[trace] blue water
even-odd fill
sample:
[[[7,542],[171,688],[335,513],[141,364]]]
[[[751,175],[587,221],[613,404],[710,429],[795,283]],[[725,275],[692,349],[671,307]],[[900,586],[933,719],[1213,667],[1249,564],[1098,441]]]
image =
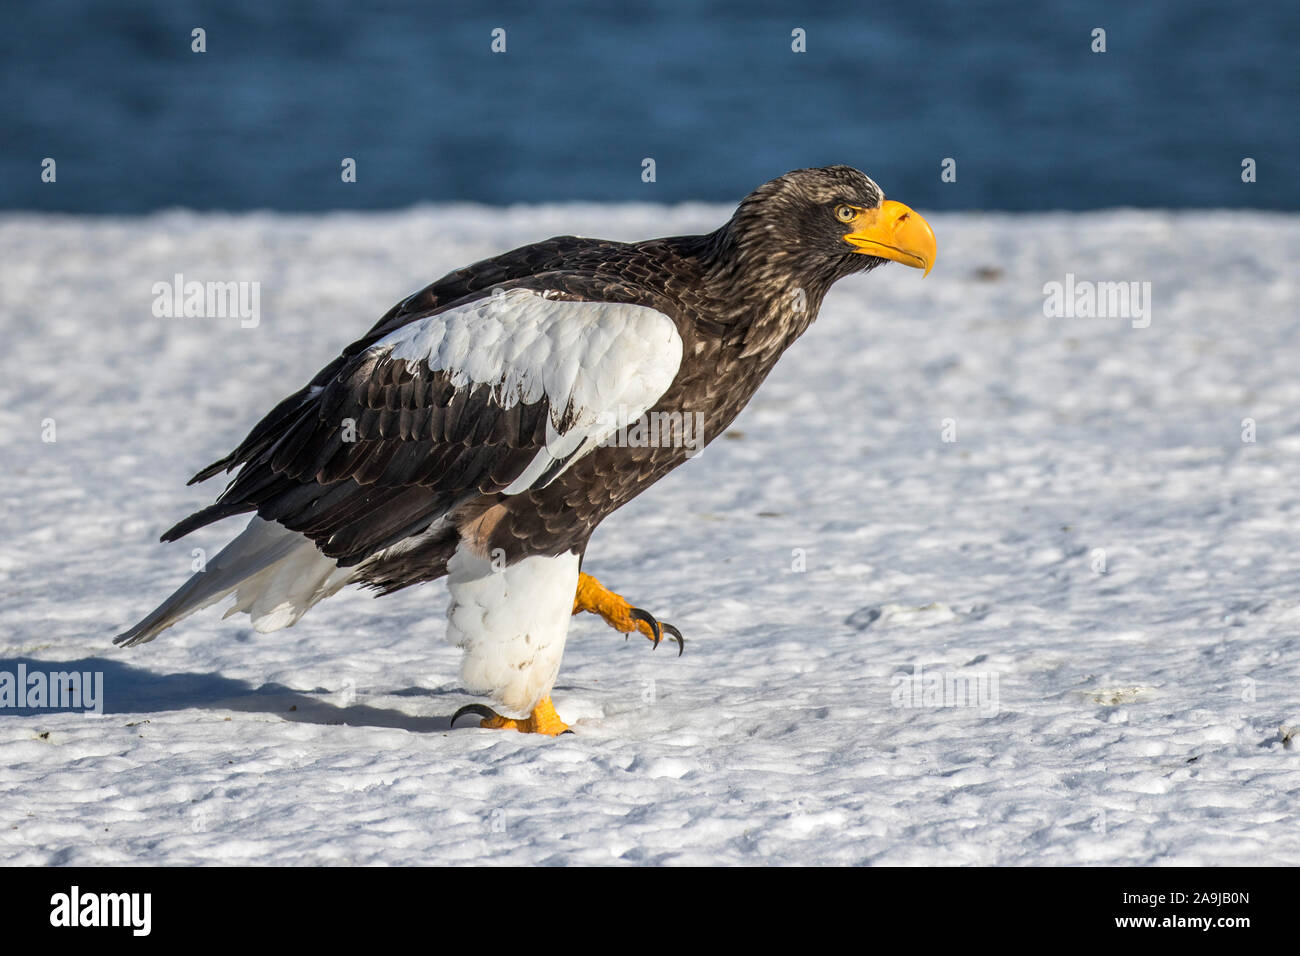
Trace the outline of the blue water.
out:
[[[840,162],[862,167],[894,196],[926,209],[1081,209],[1116,206],[1300,208],[1300,4],[1203,2],[1083,3],[868,2],[818,4],[669,2],[293,3],[159,1],[121,4],[60,2],[8,4],[0,24],[0,209],[117,213],[161,208],[314,210],[399,207],[422,201],[731,200],[789,168]],[[199,25],[207,31],[207,53],[190,52],[190,30]],[[1090,52],[1092,28],[1107,29],[1107,53]],[[357,183],[340,182],[342,158],[357,159]],[[1257,160],[1258,182],[1241,182],[1242,158]],[[489,51],[494,27],[506,29],[506,53]],[[44,157],[57,161],[57,183],[39,179]],[[791,52],[793,28],[806,30],[807,53]],[[941,162],[956,159],[957,182],[941,182]],[[656,182],[641,181],[645,157],[656,162]]]

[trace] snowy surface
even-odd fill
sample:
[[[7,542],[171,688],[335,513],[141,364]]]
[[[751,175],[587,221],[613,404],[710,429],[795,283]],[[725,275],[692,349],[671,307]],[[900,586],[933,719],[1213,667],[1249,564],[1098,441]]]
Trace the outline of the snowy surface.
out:
[[[0,217],[0,438],[5,490],[0,530],[0,669],[103,671],[105,715],[0,709],[0,862],[13,864],[452,863],[1300,864],[1300,752],[1287,735],[1300,725],[1300,321],[1300,218],[1236,213],[933,216],[941,258],[930,278],[894,265],[843,282],[728,435],[601,526],[588,553],[588,570],[687,634],[686,655],[623,638],[587,614],[575,620],[555,699],[577,734],[556,740],[447,724],[468,697],[458,685],[458,652],[443,642],[446,589],[438,582],[378,600],[349,590],[319,606],[294,628],[265,636],[211,608],[140,649],[114,650],[109,638],[155,605],[189,572],[192,547],[216,548],[242,526],[237,518],[165,547],[156,535],[220,490],[184,482],[401,297],[456,265],[563,231],[628,239],[713,228],[730,209],[574,206],[527,209],[427,208],[396,214],[307,217],[164,214],[140,220]],[[260,280],[262,320],[154,318],[151,285],[179,273],[200,280]],[[1121,319],[1046,319],[1042,285],[1066,277],[1153,283],[1150,328]],[[925,672],[998,679],[997,708],[896,705],[894,675]],[[1256,421],[1257,442],[1242,442],[1243,418]],[[42,442],[42,420],[54,418],[57,442]]]

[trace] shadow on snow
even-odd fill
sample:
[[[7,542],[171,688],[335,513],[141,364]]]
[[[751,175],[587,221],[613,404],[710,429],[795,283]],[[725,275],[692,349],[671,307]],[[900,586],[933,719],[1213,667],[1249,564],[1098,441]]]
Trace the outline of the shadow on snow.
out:
[[[163,713],[194,708],[211,710],[271,714],[292,722],[400,729],[417,733],[448,731],[451,716],[424,716],[357,703],[335,703],[342,695],[341,691],[318,688],[309,691],[290,688],[277,683],[254,684],[213,673],[183,673],[161,674],[98,656],[68,661],[46,661],[22,657],[0,659],[0,672],[17,676],[21,664],[27,674],[41,673],[47,676],[67,672],[103,674],[103,715]],[[0,718],[81,712],[86,708],[0,706]],[[386,692],[387,697],[465,697],[464,692],[453,689],[410,688]]]

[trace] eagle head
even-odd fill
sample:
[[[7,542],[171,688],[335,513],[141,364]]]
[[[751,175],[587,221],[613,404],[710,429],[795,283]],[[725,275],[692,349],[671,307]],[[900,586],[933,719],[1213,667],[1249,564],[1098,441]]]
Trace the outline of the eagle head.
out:
[[[784,272],[796,279],[822,279],[828,284],[844,276],[893,261],[924,270],[927,275],[936,259],[936,239],[926,220],[903,203],[885,199],[883,191],[871,178],[853,167],[840,165],[795,170],[762,185],[742,201],[726,230],[749,267],[772,274]]]

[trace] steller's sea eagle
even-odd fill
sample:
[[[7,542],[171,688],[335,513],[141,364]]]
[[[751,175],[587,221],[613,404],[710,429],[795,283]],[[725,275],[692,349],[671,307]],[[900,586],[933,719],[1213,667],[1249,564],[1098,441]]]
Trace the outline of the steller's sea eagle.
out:
[[[590,536],[600,522],[686,460],[692,451],[684,441],[622,442],[608,440],[647,415],[698,416],[706,443],[725,431],[786,349],[809,327],[833,282],[891,260],[929,271],[936,256],[936,238],[925,220],[850,166],[796,170],[762,185],[742,201],[731,220],[710,234],[624,243],[563,235],[458,269],[402,301],[301,389],[271,410],[233,452],[199,472],[190,484],[238,469],[218,500],[164,533],[167,542],[224,517],[253,512],[246,529],[148,616],[114,640],[123,645],[143,644],[188,615],[233,593],[231,613],[246,612],[259,632],[293,625],[310,607],[352,582],[386,593],[445,576],[450,592],[448,639],[464,650],[462,677],[469,690],[490,696],[509,716],[477,704],[464,708],[488,726],[554,735],[566,731],[550,700],[572,614],[593,611],[622,633],[641,632],[658,644],[665,633],[682,645],[681,633],[607,589],[580,569]]]

